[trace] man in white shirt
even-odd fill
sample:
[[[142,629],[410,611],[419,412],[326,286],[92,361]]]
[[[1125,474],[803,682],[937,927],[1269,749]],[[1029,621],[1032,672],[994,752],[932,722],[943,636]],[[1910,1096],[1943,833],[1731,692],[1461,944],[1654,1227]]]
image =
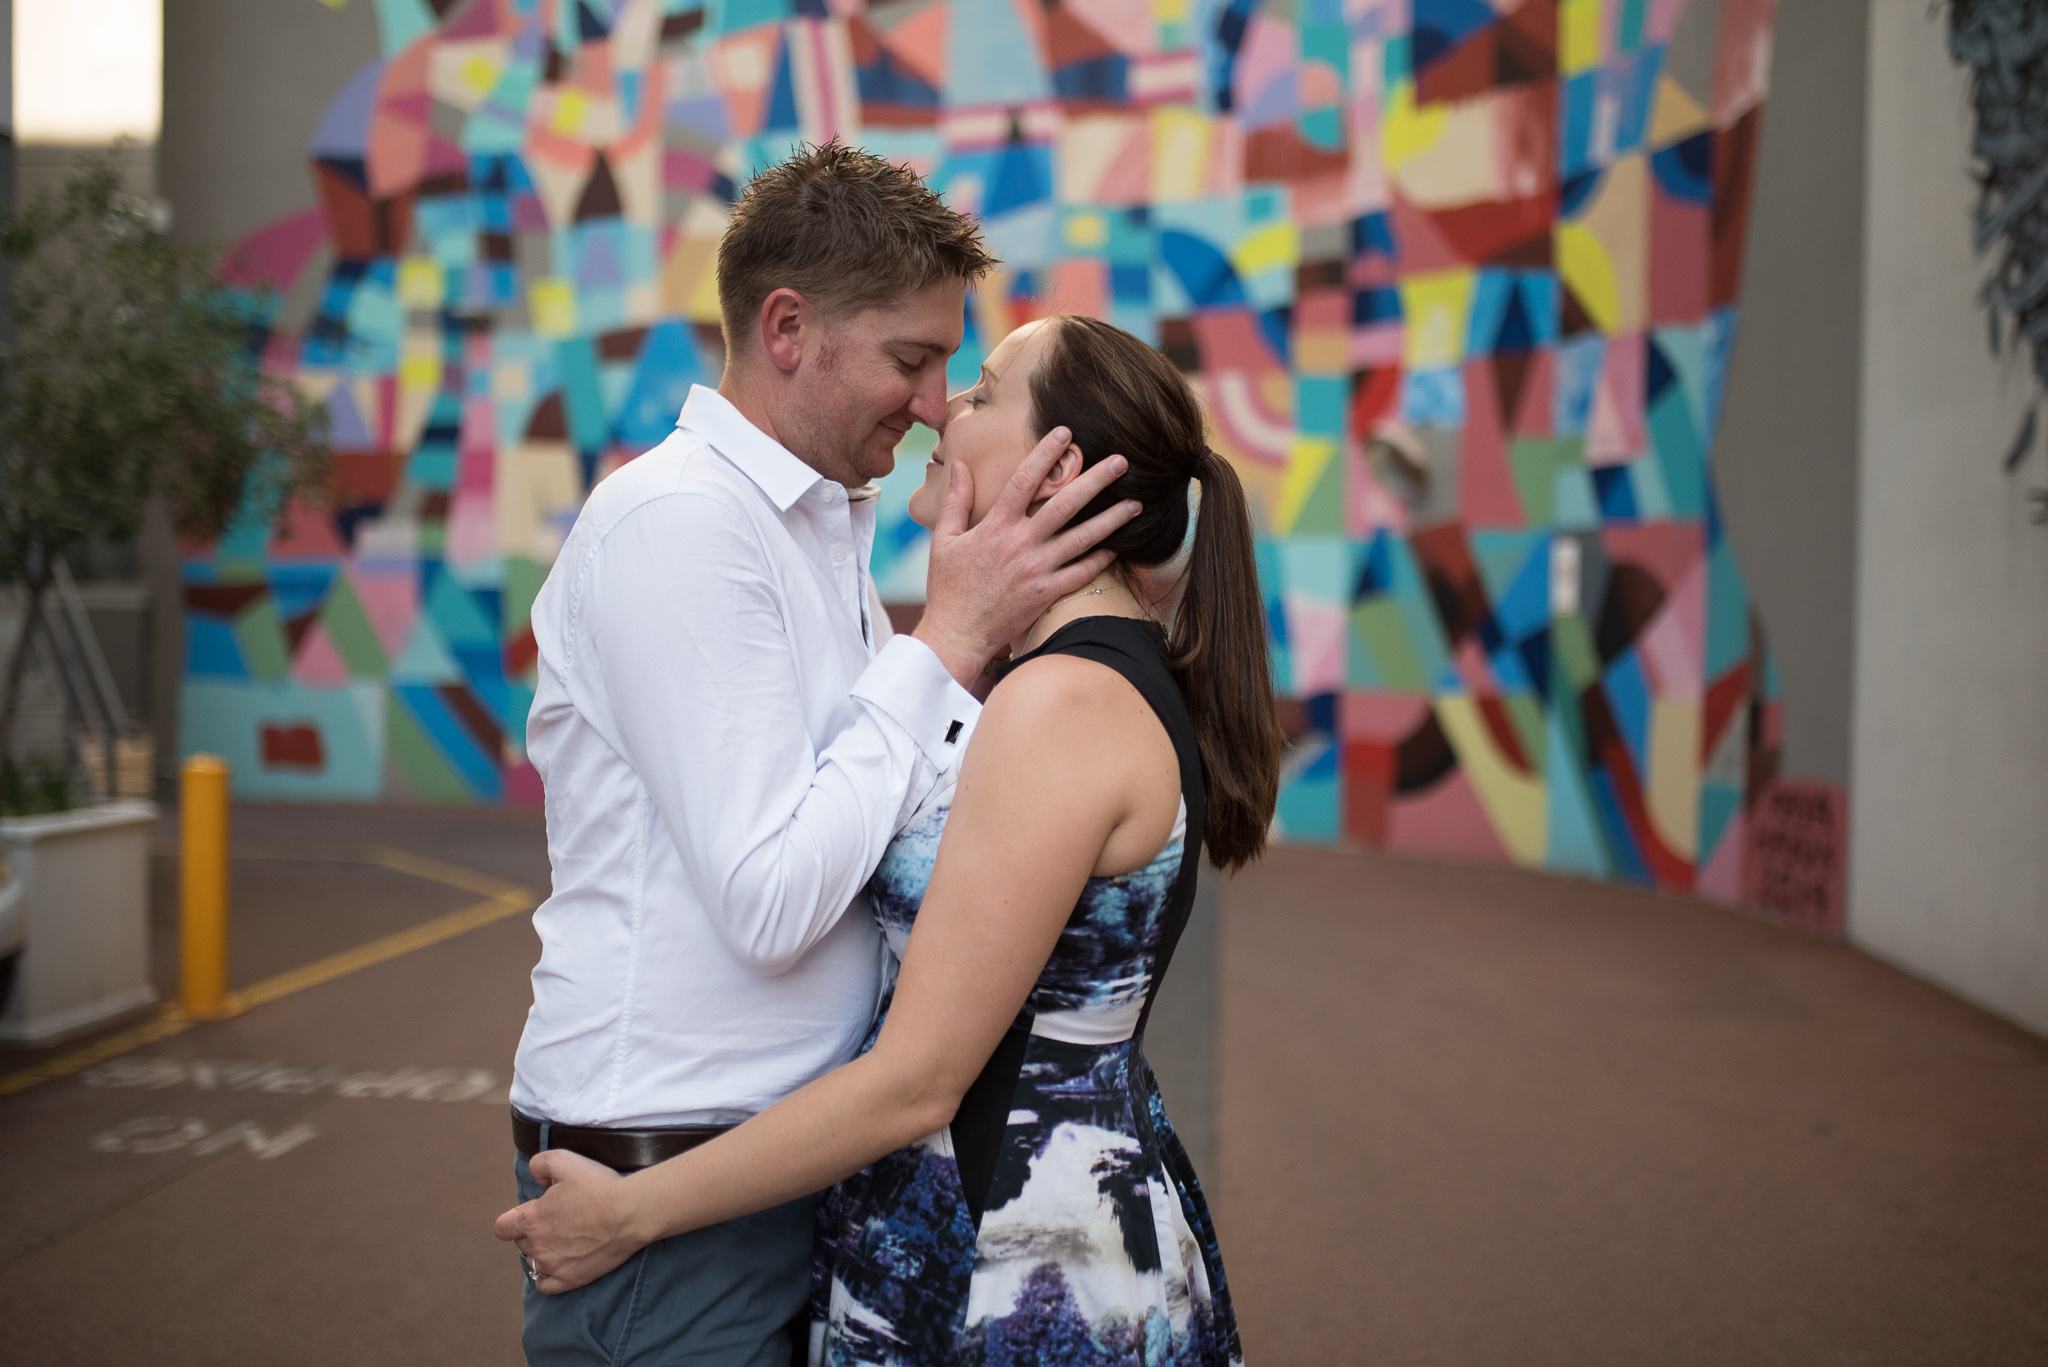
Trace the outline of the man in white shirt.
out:
[[[540,1148],[572,1148],[616,1168],[646,1167],[748,1117],[853,1055],[877,1005],[886,950],[858,894],[899,826],[964,753],[980,709],[969,689],[994,654],[1055,599],[1084,585],[1109,559],[1088,549],[1136,510],[1127,503],[1062,534],[1061,525],[1121,473],[1121,459],[1100,461],[1039,518],[992,516],[966,531],[972,489],[961,464],[932,548],[927,609],[914,637],[892,636],[866,573],[874,527],[873,487],[912,421],[944,426],[946,359],[961,342],[965,291],[993,265],[972,223],[951,211],[909,171],[834,142],[757,177],[737,207],[718,257],[728,363],[718,391],[694,387],[671,438],[595,488],[533,608],[540,681],[528,725],[528,751],[545,784],[553,894],[534,916],[543,947],[512,1090],[520,1199],[540,1194],[525,1159]],[[527,1286],[525,1344],[530,1363],[679,1363],[785,1367],[808,1293],[813,1203],[804,1201],[653,1245],[592,1286],[551,1298]],[[1067,439],[1057,428],[1018,475],[1035,485]]]

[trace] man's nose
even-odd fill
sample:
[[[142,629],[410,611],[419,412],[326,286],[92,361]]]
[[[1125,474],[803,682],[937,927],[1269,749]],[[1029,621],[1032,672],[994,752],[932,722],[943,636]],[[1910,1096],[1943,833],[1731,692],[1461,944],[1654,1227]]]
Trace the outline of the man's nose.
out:
[[[942,372],[920,380],[913,395],[910,407],[913,415],[917,420],[936,431],[943,432],[951,412],[951,405],[945,392],[945,377]]]

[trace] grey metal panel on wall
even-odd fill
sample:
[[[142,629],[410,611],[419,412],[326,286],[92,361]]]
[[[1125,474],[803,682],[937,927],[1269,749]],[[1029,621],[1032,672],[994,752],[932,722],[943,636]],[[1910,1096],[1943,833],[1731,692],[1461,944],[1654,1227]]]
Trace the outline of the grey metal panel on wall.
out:
[[[335,8],[305,0],[165,0],[163,121],[160,139],[160,192],[172,202],[175,235],[189,242],[225,245],[268,220],[315,204],[315,193],[306,155],[311,134],[330,99],[355,72],[380,55],[375,6],[365,0]]]
[[[1770,97],[1764,116],[1736,340],[1731,357],[1715,460],[1727,530],[1763,620],[1782,680],[1785,706],[1785,773],[1845,785],[1849,778],[1859,443],[1868,0],[1802,0],[1778,6]]]

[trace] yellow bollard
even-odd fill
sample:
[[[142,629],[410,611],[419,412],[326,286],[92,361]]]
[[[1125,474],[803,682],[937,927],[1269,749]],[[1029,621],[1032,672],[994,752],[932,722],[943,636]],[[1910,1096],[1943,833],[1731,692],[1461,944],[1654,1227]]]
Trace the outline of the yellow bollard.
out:
[[[181,781],[181,991],[183,1012],[196,1019],[219,1020],[229,1015],[228,949],[229,943],[229,764],[216,755],[194,754],[183,763]]]

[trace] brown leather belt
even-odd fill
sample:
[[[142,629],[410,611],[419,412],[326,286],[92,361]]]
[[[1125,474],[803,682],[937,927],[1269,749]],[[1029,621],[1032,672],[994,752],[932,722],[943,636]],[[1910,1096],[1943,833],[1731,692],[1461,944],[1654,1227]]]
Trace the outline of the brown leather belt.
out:
[[[572,1126],[547,1123],[545,1148],[572,1151],[622,1173],[647,1168],[694,1148],[726,1132],[730,1127],[670,1127],[635,1129]],[[542,1150],[542,1121],[513,1108],[512,1115],[515,1144],[520,1155],[529,1159]]]

